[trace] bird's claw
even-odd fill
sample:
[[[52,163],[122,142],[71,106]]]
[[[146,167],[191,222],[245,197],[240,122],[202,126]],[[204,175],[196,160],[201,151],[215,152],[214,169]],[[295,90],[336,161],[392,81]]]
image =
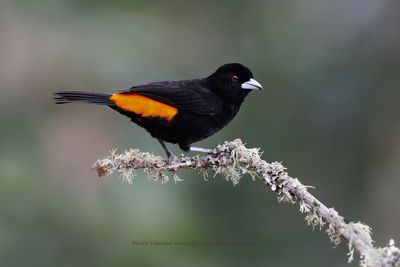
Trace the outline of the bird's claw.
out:
[[[171,153],[168,158],[168,162],[167,162],[169,166],[174,165],[178,163],[179,163],[179,157],[178,157]]]
[[[190,151],[200,152],[209,154],[213,153],[213,149],[204,148],[198,147],[190,147]]]

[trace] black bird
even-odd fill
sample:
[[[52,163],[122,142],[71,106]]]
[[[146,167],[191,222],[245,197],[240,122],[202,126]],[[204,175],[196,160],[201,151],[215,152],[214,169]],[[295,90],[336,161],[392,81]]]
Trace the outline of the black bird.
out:
[[[230,63],[222,66],[209,76],[205,78],[187,80],[154,82],[146,84],[134,86],[128,90],[121,91],[113,94],[81,91],[64,91],[56,92],[54,98],[57,104],[76,102],[104,105],[108,106],[131,119],[135,123],[144,128],[155,138],[160,142],[170,161],[174,158],[173,154],[169,151],[164,142],[176,144],[184,151],[210,152],[210,150],[191,146],[192,143],[205,139],[223,128],[233,119],[250,90],[262,90],[262,86],[254,79],[251,71],[246,67],[237,63]]]

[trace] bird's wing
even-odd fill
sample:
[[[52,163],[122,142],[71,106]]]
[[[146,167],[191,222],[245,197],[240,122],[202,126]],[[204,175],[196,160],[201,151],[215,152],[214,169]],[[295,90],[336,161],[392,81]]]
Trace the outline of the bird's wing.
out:
[[[205,116],[212,116],[222,109],[222,103],[218,97],[208,89],[203,86],[199,81],[193,80],[189,81],[176,81],[178,82],[171,81],[151,83],[143,85],[135,86],[128,90],[120,92],[120,94],[137,94],[159,102],[163,104],[177,108],[178,112],[183,111]]]

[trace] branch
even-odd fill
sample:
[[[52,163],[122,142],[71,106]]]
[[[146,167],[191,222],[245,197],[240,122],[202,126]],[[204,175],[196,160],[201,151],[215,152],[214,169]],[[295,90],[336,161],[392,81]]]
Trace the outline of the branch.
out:
[[[175,163],[168,165],[166,159],[135,149],[131,149],[121,154],[116,154],[114,150],[109,157],[97,161],[93,166],[99,176],[107,176],[115,171],[119,171],[123,180],[132,183],[134,178],[136,169],[143,169],[151,180],[161,181],[163,183],[169,180],[167,173],[171,173],[175,181],[181,181],[175,173],[180,169],[198,169],[206,179],[208,169],[212,171],[214,175],[221,174],[229,181],[236,185],[244,174],[250,174],[253,179],[259,177],[274,191],[278,194],[278,200],[282,202],[299,203],[300,212],[305,214],[307,224],[321,229],[326,225],[326,232],[333,243],[337,245],[343,240],[347,241],[349,249],[348,262],[353,262],[355,251],[360,257],[360,266],[400,266],[400,249],[396,247],[392,239],[386,247],[375,247],[371,235],[371,228],[359,222],[346,223],[343,217],[338,214],[333,208],[329,208],[311,194],[307,189],[308,187],[299,182],[297,178],[290,177],[281,163],[277,162],[269,163],[261,159],[261,154],[258,148],[249,149],[245,147],[239,138],[231,142],[226,142],[213,150],[213,152],[203,157],[179,157]]]

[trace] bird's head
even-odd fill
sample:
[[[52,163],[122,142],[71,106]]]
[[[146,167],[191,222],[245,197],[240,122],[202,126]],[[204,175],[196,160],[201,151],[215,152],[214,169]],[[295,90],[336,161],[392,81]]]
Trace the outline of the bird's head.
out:
[[[207,78],[209,80],[212,90],[218,95],[229,101],[241,103],[247,95],[251,90],[261,90],[263,89],[260,83],[255,80],[251,71],[246,67],[238,63],[230,63],[224,65],[220,67],[212,74]]]

